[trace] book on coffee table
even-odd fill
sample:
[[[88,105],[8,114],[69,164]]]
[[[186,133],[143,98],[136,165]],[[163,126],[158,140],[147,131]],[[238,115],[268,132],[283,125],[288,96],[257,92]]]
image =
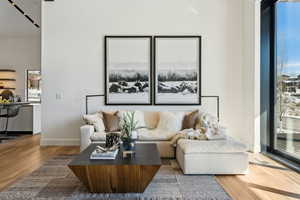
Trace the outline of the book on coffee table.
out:
[[[118,149],[114,150],[116,151],[110,151],[98,153],[97,154],[96,150],[93,151],[90,156],[90,159],[95,160],[106,160],[115,159],[118,153]]]

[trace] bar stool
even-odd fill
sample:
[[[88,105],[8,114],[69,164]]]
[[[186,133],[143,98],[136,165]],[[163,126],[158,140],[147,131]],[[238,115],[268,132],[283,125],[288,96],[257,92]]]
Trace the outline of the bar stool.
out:
[[[8,134],[7,128],[8,130],[8,124],[9,118],[11,118],[16,117],[19,113],[19,111],[22,106],[23,105],[5,105],[5,107],[4,105],[2,109],[6,110],[6,113],[4,114],[0,114],[0,119],[2,118],[6,118],[5,130],[1,132],[4,134],[4,137],[8,137],[7,132]]]

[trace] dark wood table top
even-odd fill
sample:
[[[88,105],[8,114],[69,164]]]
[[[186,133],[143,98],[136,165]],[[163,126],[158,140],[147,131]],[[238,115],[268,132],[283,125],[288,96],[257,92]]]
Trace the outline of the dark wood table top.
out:
[[[29,102],[12,102],[10,103],[0,103],[0,106],[3,107],[7,107],[17,105],[27,105],[31,103]]]
[[[68,166],[94,165],[161,165],[161,161],[159,152],[156,144],[147,143],[149,144],[136,144],[135,149],[135,156],[131,158],[123,158],[122,152],[123,152],[122,148],[122,144],[119,150],[118,154],[114,160],[91,160],[90,157],[91,154],[95,149],[98,144],[92,144],[88,147],[71,161]]]

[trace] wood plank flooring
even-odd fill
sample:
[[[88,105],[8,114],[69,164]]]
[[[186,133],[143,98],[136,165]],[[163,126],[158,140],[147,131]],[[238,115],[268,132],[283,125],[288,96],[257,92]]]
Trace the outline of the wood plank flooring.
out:
[[[250,154],[250,159],[249,172],[247,175],[225,176],[217,176],[217,179],[219,182],[229,194],[237,200],[251,199],[256,200],[283,200],[300,199],[300,174],[284,166],[265,156],[261,154]]]
[[[217,180],[232,197],[235,200],[285,200],[300,199],[300,174],[291,170],[272,160],[260,154],[251,154],[249,174],[245,175],[238,175],[234,176],[230,175],[222,176],[217,176]],[[79,147],[39,147],[40,138],[39,134],[34,136],[25,136],[16,140],[1,144],[0,145],[0,191],[4,190],[5,188],[14,183],[24,176],[29,174],[38,168],[47,160],[54,156],[58,155],[75,154],[79,152]]]
[[[22,137],[15,140],[0,144],[0,191],[4,189],[11,184],[15,182],[22,177],[32,172],[37,169],[47,160],[54,156],[62,154],[74,154],[79,152],[79,147],[40,147],[40,135],[30,136],[27,135]]]

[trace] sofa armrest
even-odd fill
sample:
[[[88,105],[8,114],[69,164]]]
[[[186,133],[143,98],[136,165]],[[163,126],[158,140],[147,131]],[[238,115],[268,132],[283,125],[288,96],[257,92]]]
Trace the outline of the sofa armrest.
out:
[[[80,127],[81,136],[80,137],[80,151],[82,151],[86,148],[91,144],[91,139],[90,139],[92,134],[94,133],[94,126],[90,125],[84,125]]]

